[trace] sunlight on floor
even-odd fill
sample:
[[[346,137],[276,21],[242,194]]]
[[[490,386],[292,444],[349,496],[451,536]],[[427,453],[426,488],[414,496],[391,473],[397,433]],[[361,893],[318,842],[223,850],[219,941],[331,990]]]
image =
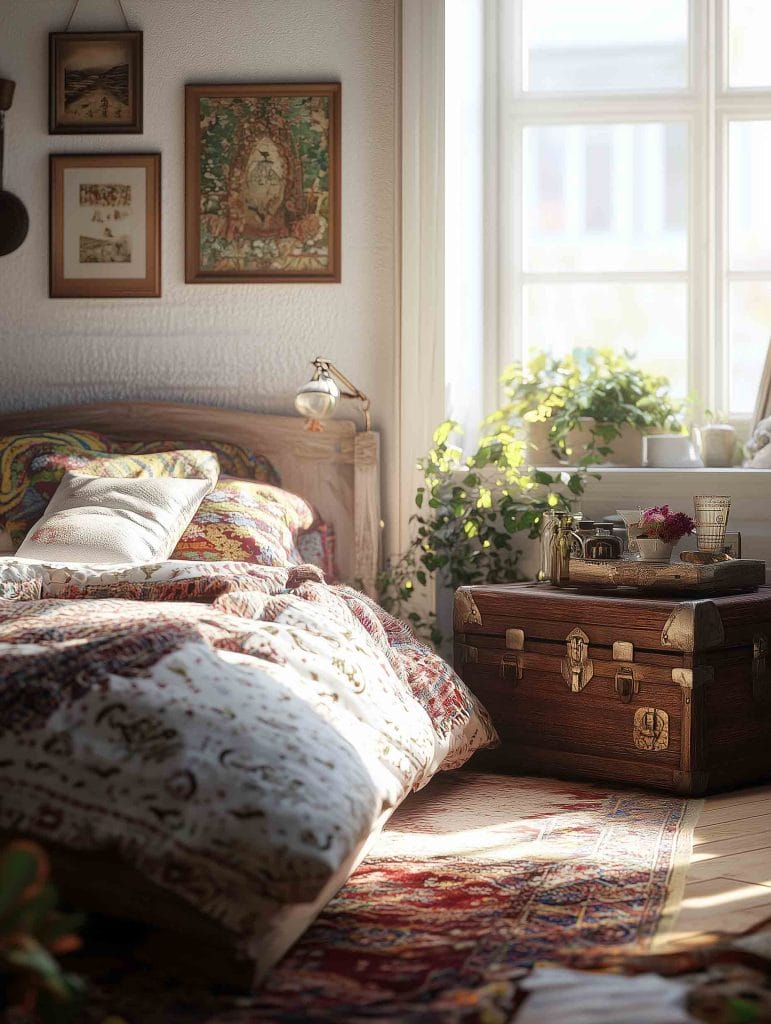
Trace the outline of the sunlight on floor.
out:
[[[740,888],[735,888],[703,896],[686,895],[682,904],[683,909],[697,909],[708,908],[725,905],[727,907],[735,903],[739,903],[744,900],[757,900],[758,890],[757,885],[747,885]],[[727,880],[732,886],[737,884],[732,880]],[[771,889],[768,896],[771,903]]]

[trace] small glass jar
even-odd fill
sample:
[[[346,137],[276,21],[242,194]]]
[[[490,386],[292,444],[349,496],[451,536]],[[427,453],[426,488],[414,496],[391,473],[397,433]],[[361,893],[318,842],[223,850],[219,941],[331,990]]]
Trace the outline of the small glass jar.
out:
[[[590,537],[594,536],[596,527],[594,521],[583,518],[580,522],[574,523],[574,527],[580,539],[580,552],[575,553],[573,557],[584,558],[584,546],[586,542]]]
[[[617,560],[622,558],[622,544],[620,539],[614,535],[612,526],[597,526],[593,536],[589,537],[584,543],[584,558],[588,560]]]

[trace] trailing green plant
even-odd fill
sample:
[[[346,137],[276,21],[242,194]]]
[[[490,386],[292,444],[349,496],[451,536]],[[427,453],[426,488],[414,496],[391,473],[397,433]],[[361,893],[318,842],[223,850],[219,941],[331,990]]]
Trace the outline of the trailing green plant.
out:
[[[663,427],[680,429],[676,419],[681,407],[669,398],[667,379],[650,375],[631,364],[632,356],[601,349],[577,349],[564,359],[539,355],[526,366],[513,364],[501,377],[506,401],[484,421],[477,451],[465,456],[459,444],[460,426],[449,420],[435,430],[432,448],[418,464],[425,481],[416,491],[412,542],[404,555],[392,561],[379,578],[380,601],[388,611],[411,622],[416,631],[437,644],[443,640],[435,616],[420,607],[427,603],[413,600],[436,579],[451,589],[469,584],[510,582],[522,578],[519,566],[522,550],[516,543],[517,533],[533,540],[539,536],[542,513],[549,508],[569,509],[584,493],[591,468],[611,454],[610,443],[626,423],[644,429]],[[567,460],[566,435],[585,417],[594,418],[589,443],[573,469],[549,471],[537,468],[537,453],[528,452],[527,422],[550,422],[550,445]]]
[[[589,418],[588,464],[605,461],[612,452],[612,441],[621,435],[622,427],[629,425],[644,432],[657,428],[680,432],[682,428],[679,418],[684,404],[671,399],[668,378],[650,374],[634,365],[631,352],[617,353],[608,349],[578,348],[561,358],[540,354],[526,365],[512,364],[503,374],[502,383],[506,399],[504,415],[522,423],[549,422],[549,446],[562,460],[568,461],[567,434]]]
[[[20,840],[9,844],[0,851],[0,1010],[12,1010],[48,1024],[70,1024],[78,1019],[85,984],[77,974],[65,972],[56,956],[76,949],[80,945],[77,933],[82,924],[81,916],[64,914],[56,910],[57,894],[49,879],[49,862],[45,853],[36,843]]]
[[[428,586],[436,574],[450,588],[484,582],[510,582],[522,577],[517,567],[523,550],[515,545],[515,534],[524,532],[530,538],[538,537],[542,513],[549,508],[570,508],[571,500],[584,494],[586,465],[569,472],[548,473],[527,464],[526,444],[515,424],[510,423],[504,410],[498,410],[484,422],[485,432],[475,453],[465,458],[455,439],[462,433],[458,424],[449,420],[439,426],[433,436],[433,446],[419,464],[425,482],[416,490],[413,541],[403,556],[393,561],[379,577],[380,602],[388,611],[411,622],[417,633],[439,645],[443,639],[434,615],[417,610],[410,602],[421,589]]]

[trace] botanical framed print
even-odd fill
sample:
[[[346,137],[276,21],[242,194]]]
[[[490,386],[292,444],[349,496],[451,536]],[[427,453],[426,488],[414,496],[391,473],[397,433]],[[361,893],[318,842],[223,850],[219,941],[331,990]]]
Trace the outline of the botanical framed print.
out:
[[[53,33],[49,34],[49,89],[50,95],[49,134],[117,133],[138,134],[142,132],[143,103],[142,96],[143,56],[143,38],[141,32],[124,32]]]
[[[161,293],[160,212],[160,154],[52,155],[50,161],[50,297],[158,297]]]
[[[186,85],[186,281],[190,283],[223,282],[340,282],[341,87],[339,83],[316,84]]]

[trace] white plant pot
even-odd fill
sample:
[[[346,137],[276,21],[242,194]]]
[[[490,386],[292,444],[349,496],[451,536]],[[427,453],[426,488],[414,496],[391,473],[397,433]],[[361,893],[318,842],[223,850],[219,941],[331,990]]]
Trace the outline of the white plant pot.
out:
[[[620,435],[607,442],[607,447],[612,449],[606,464],[619,466],[638,467],[642,466],[642,432],[639,428],[628,425],[622,425]],[[529,443],[529,461],[534,465],[549,467],[563,465],[550,450],[548,436],[551,423],[547,421],[527,423],[527,439]],[[571,451],[569,462],[573,466],[585,455],[592,438],[591,432],[595,422],[592,418],[581,418],[578,426],[569,432],[566,437],[566,445]]]
[[[639,557],[641,561],[662,562],[670,562],[674,544],[670,542],[665,542],[657,538],[643,538],[637,537],[636,542],[639,553]]]

